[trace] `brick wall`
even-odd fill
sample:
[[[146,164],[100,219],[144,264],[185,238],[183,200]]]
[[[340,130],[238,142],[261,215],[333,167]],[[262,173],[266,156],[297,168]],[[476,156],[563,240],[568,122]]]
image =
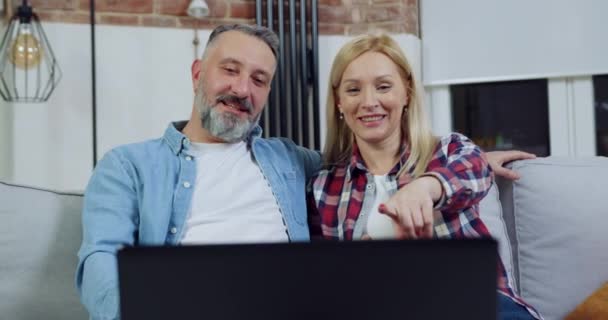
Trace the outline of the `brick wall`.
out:
[[[204,29],[209,29],[219,24],[230,23],[255,23],[255,0],[206,0],[210,10],[210,15],[201,21],[188,17],[186,11],[191,0],[96,0],[96,21],[100,24],[178,28],[189,28],[198,27]],[[373,30],[379,29],[395,33],[407,33],[419,36],[418,9],[418,0],[319,0],[319,30],[321,34],[354,35]],[[89,23],[90,0],[30,0],[35,12],[39,15],[42,21],[76,23]],[[21,0],[12,0],[16,5]]]
[[[374,30],[382,30],[394,33],[407,33],[419,36],[418,9],[418,0],[319,0],[319,29],[321,34],[334,34],[355,35]]]

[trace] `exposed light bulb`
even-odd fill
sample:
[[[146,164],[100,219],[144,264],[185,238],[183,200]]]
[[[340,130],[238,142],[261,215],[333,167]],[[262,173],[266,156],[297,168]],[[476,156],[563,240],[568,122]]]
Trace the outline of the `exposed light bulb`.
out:
[[[208,16],[209,14],[209,8],[207,4],[204,0],[191,0],[191,2],[187,10],[187,14],[192,17],[197,19],[201,19]]]
[[[39,40],[31,33],[31,29],[29,24],[23,24],[18,35],[11,45],[8,53],[10,62],[14,64],[18,68],[27,70],[36,67],[40,64],[43,53]]]

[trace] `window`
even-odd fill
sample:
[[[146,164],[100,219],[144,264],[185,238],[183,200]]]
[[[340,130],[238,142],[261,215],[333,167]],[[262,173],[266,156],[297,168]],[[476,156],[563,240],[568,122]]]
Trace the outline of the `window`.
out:
[[[534,153],[539,156],[546,156],[550,155],[547,79],[455,85],[450,87],[453,112],[453,129],[468,136],[485,151],[518,149]]]
[[[596,144],[597,155],[604,156],[608,156],[608,75],[593,76],[595,116]]]

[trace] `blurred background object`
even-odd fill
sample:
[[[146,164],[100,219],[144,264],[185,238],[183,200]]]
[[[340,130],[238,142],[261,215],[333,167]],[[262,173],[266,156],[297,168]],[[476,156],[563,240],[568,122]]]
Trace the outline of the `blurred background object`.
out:
[[[43,102],[47,101],[61,79],[61,70],[51,46],[38,17],[26,0],[23,0],[17,11],[11,18],[0,45],[0,94],[6,102]]]

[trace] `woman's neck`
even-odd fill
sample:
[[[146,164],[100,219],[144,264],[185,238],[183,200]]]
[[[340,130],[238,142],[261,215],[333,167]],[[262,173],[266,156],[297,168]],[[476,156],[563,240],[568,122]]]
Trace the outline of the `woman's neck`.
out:
[[[357,144],[360,153],[369,171],[375,175],[385,175],[392,169],[399,160],[399,153],[401,144],[399,136],[395,139],[390,139],[377,143],[368,143],[357,138]]]

